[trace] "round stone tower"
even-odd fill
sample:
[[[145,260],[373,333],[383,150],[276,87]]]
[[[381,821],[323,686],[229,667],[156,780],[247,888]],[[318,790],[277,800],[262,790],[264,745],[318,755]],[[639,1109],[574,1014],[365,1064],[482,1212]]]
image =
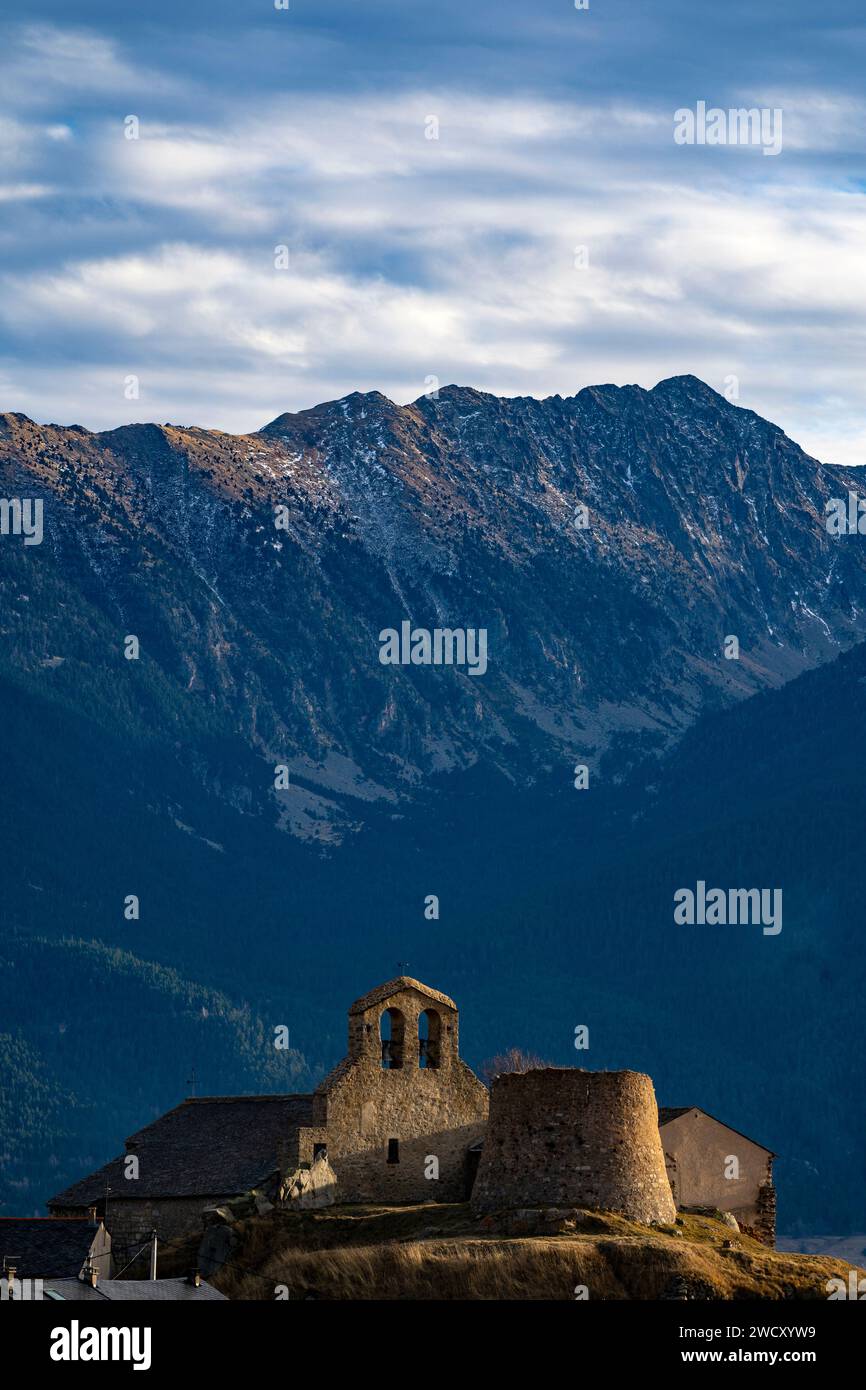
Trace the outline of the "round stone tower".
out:
[[[472,1208],[479,1214],[505,1208],[541,1206],[590,1208],[616,1212],[634,1221],[674,1223],[676,1211],[665,1167],[654,1089],[650,1077],[633,1071],[596,1072],[567,1068],[547,1068],[500,1075],[493,1081],[488,1125],[472,1197]]]

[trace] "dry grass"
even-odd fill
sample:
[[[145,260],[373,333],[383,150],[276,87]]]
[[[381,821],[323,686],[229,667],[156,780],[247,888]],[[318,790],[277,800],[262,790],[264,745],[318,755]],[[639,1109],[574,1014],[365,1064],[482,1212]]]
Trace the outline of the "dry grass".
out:
[[[599,1290],[598,1297],[623,1298],[627,1296],[604,1259],[588,1243],[578,1252],[551,1238],[500,1241],[485,1240],[429,1241],[340,1248],[326,1251],[284,1250],[262,1264],[260,1272],[267,1282],[288,1287],[290,1298],[440,1300],[571,1299],[575,1283],[586,1283]],[[264,1281],[233,1270],[222,1273],[214,1282],[231,1298],[269,1297]]]
[[[683,1226],[655,1232],[603,1213],[589,1215],[579,1231],[558,1235],[506,1237],[481,1232],[466,1206],[429,1206],[405,1208],[343,1208],[293,1215],[277,1212],[239,1225],[239,1243],[227,1266],[212,1281],[232,1299],[274,1299],[277,1286],[286,1286],[290,1299],[363,1300],[571,1300],[577,1285],[586,1285],[591,1300],[658,1299],[677,1277],[686,1280],[694,1295],[724,1299],[753,1298],[826,1298],[826,1279],[849,1270],[843,1261],[773,1252],[708,1217],[685,1217]]]

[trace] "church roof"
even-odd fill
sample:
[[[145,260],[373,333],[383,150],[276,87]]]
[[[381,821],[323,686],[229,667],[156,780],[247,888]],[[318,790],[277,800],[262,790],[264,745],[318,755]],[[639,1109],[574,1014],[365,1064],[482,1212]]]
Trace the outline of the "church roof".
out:
[[[659,1119],[659,1125],[661,1126],[697,1107],[659,1107],[658,1111]]]
[[[281,1167],[281,1148],[293,1128],[311,1124],[312,1096],[306,1094],[190,1098],[126,1140],[127,1154],[134,1153],[139,1159],[139,1177],[134,1181],[125,1179],[125,1155],[112,1160],[101,1169],[50,1199],[49,1207],[74,1207],[103,1202],[108,1185],[109,1209],[112,1197],[228,1196],[244,1193],[264,1182]]]
[[[395,994],[407,990],[415,990],[433,1001],[441,1004],[456,1012],[456,1006],[453,1000],[444,994],[427,986],[412,977],[400,976],[380,985],[353,1003],[349,1010],[350,1015],[364,1012],[385,1001]]]

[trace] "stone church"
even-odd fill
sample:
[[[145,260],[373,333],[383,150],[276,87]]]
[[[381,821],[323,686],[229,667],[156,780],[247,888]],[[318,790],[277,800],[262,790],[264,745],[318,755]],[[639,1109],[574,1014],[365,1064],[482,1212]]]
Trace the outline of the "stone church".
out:
[[[52,1215],[75,1215],[94,1207],[111,1231],[117,1248],[130,1247],[155,1228],[163,1241],[200,1229],[203,1210],[257,1189],[273,1199],[297,1189],[308,1169],[329,1171],[319,1160],[326,1158],[336,1177],[336,1198],[341,1202],[403,1203],[466,1200],[479,1155],[471,1150],[484,1135],[488,1109],[488,1090],[459,1056],[458,1009],[449,997],[409,977],[399,977],[370,992],[350,1006],[347,1055],[312,1094],[190,1098],[126,1140],[125,1153],[49,1200]]]
[[[205,1210],[255,1192],[259,1203],[407,1203],[472,1201],[476,1212],[537,1205],[602,1206],[641,1221],[672,1219],[675,1205],[701,1204],[732,1211],[759,1238],[773,1245],[775,1196],[771,1177],[772,1153],[696,1108],[658,1111],[651,1078],[635,1072],[591,1072],[573,1068],[544,1068],[496,1078],[491,1094],[459,1055],[458,1011],[452,999],[414,979],[399,976],[360,998],[348,1010],[348,1054],[311,1094],[190,1098],[126,1140],[125,1153],[49,1201],[52,1216],[90,1215],[104,1219],[116,1251],[131,1250],[155,1229],[163,1242],[200,1231]],[[739,1155],[736,1181],[729,1181],[732,1158]]]

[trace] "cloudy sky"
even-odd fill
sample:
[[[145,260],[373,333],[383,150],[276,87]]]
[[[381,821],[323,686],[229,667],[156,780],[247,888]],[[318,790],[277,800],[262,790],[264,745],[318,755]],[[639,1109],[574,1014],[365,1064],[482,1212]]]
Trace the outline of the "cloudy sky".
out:
[[[0,13],[0,408],[100,429],[141,418],[247,431],[286,411],[373,387],[402,403],[452,380],[502,394],[568,394],[598,382],[653,384],[668,375],[691,372],[777,422],[819,459],[857,464],[866,461],[866,21],[857,0],[723,0],[591,0],[588,11],[561,0],[297,0],[283,11],[270,0],[41,1],[36,7],[1,0]],[[702,101],[712,108],[753,107],[782,111],[782,153],[766,156],[759,144],[676,144],[674,112]]]

